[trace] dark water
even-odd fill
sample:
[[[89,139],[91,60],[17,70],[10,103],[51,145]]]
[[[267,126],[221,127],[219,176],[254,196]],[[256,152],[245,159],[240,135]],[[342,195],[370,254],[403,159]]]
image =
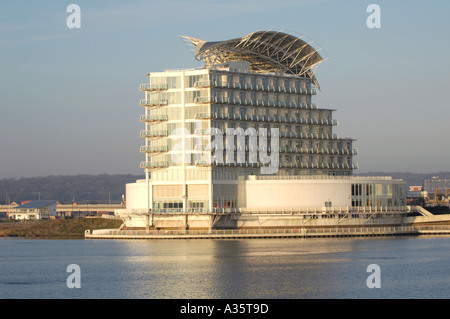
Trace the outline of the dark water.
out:
[[[171,299],[212,298],[216,299],[261,298],[330,298],[450,298],[450,237],[401,237],[403,238],[319,239],[188,240],[163,240],[159,241],[133,240],[35,240],[0,238],[0,299],[34,298],[107,298],[164,298]],[[70,273],[66,271],[69,264],[79,264],[81,288],[68,288],[66,282]],[[380,268],[380,288],[368,288],[366,281],[369,275],[366,267],[371,264],[377,264]]]

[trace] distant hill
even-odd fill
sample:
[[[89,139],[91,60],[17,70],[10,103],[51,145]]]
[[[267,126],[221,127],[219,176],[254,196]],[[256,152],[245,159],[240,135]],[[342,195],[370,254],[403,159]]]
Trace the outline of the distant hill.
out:
[[[17,179],[13,178],[3,179],[0,180],[0,202],[4,203],[9,196],[11,202],[20,203],[27,200],[57,200],[63,202],[71,202],[73,196],[76,202],[84,202],[88,200],[91,202],[107,202],[111,199],[112,203],[120,202],[125,191],[125,184],[134,182],[145,177],[142,175],[113,175],[101,174],[99,175],[86,175],[34,177],[22,178]]]
[[[8,197],[12,201],[19,203],[26,200],[44,200],[53,199],[62,202],[71,202],[74,195],[75,202],[85,202],[88,200],[91,202],[109,202],[116,203],[120,202],[123,194],[125,194],[125,184],[134,182],[138,179],[143,179],[145,175],[115,175],[102,174],[98,175],[68,175],[40,177],[18,178],[0,179],[0,203],[4,204]],[[442,172],[426,174],[402,172],[369,172],[355,174],[355,176],[391,176],[397,179],[399,178],[404,180],[408,186],[422,185],[422,179],[431,179],[434,175],[442,179],[450,179],[450,172]]]

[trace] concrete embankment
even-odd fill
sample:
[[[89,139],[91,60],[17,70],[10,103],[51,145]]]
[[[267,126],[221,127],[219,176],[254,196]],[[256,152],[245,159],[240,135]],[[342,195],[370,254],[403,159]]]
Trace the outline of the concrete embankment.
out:
[[[200,225],[196,219],[184,223],[174,223],[177,217],[179,222],[183,216],[177,216],[159,217],[159,220],[153,220],[156,224],[153,229],[138,228],[129,230],[124,223],[120,229],[86,230],[85,239],[233,239],[256,238],[298,238],[333,237],[403,236],[412,236],[429,234],[440,235],[450,235],[450,215],[433,215],[409,217],[399,214],[392,216],[373,215],[364,217],[350,218],[346,215],[340,218],[306,218],[302,216],[247,215],[237,216],[237,220],[225,219],[225,223],[218,223],[214,226],[210,223],[200,224],[204,227],[191,227]],[[225,227],[227,221],[233,221],[228,224],[236,227]]]
[[[260,238],[309,238],[332,237],[366,237],[389,236],[406,236],[429,235],[450,235],[450,225],[435,225],[431,226],[397,226],[375,227],[338,227],[316,228],[273,229],[247,229],[225,230],[122,230],[115,229],[103,230],[87,230],[85,234],[85,239],[237,239]]]

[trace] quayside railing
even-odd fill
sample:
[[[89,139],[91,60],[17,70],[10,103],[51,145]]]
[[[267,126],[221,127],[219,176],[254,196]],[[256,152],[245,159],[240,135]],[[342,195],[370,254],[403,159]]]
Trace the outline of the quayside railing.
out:
[[[304,227],[284,229],[254,229],[250,228],[246,229],[225,229],[195,230],[190,229],[186,230],[123,230],[117,229],[87,230],[85,235],[102,236],[158,236],[162,237],[167,236],[192,235],[222,235],[226,236],[239,235],[316,235],[356,235],[399,234],[406,233],[417,234],[429,232],[445,232],[450,233],[450,225],[431,225],[429,226],[392,226],[370,227]]]

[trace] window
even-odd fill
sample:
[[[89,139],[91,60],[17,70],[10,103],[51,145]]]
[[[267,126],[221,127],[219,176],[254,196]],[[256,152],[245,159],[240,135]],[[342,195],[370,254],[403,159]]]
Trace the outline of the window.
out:
[[[352,184],[351,189],[351,194],[354,196],[358,196],[362,195],[362,184]]]
[[[174,88],[180,88],[181,86],[181,77],[175,76],[171,76],[173,77],[151,77],[150,79],[152,86],[157,87],[165,87],[169,89]]]
[[[209,76],[206,74],[203,74],[199,75],[195,75],[186,77],[185,82],[186,87],[192,88],[197,82],[197,86],[198,85],[204,84],[207,81],[209,81]]]

